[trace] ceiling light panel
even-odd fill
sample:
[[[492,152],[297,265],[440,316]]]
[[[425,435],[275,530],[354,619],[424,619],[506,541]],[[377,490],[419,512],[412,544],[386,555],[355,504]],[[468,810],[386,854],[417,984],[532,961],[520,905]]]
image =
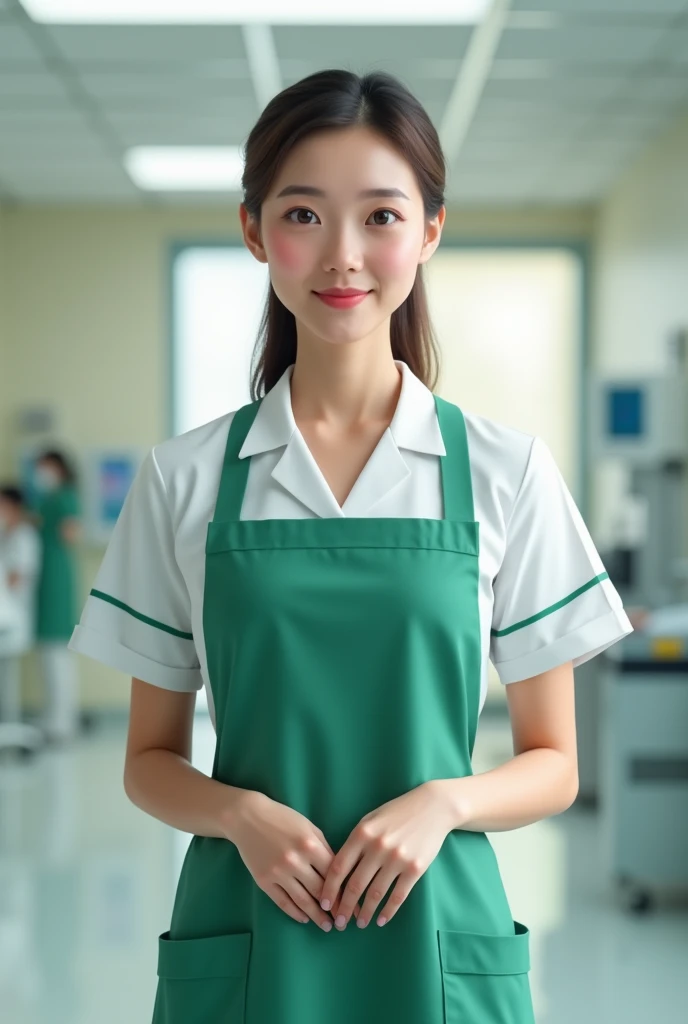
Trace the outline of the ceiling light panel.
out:
[[[474,24],[482,18],[490,4],[490,0],[411,0],[348,0],[346,4],[329,6],[318,0],[245,0],[229,4],[224,0],[100,0],[96,3],[91,0],[22,0],[23,6],[34,20],[50,23],[109,24],[177,24],[266,22],[270,24],[308,23],[313,24]]]
[[[124,165],[131,178],[140,188],[149,190],[204,191],[235,192],[240,190],[240,181],[243,168],[243,161],[239,147],[151,147],[146,146],[132,148],[125,154]]]

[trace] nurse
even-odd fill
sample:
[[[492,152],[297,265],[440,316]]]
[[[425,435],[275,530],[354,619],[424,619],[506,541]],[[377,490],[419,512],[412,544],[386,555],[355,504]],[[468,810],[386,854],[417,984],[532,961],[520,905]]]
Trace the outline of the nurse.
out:
[[[445,166],[436,130],[418,101],[392,76],[330,69],[291,85],[268,104],[248,138],[240,215],[245,244],[271,275],[250,404],[152,448],[133,483],[70,647],[133,676],[124,786],[134,804],[192,835],[168,927],[159,937],[154,1024],[484,1024],[532,1024],[528,924],[513,919],[488,831],[515,828],[565,810],[578,792],[572,670],[633,630],[545,441],[448,403],[435,394],[437,363],[422,276],[444,228]],[[516,755],[494,771],[474,776],[471,759],[491,658],[506,688]],[[194,693],[205,686],[217,740],[211,779],[190,766]]]
[[[79,695],[75,658],[67,647],[78,617],[76,600],[77,584],[77,567],[75,547],[80,534],[80,506],[75,472],[65,455],[57,450],[46,450],[35,462],[35,481],[39,496],[35,509],[42,545],[42,563],[38,586],[36,637],[41,664],[45,696],[43,726],[46,737],[51,742],[60,743],[71,740],[77,734],[79,722]]]

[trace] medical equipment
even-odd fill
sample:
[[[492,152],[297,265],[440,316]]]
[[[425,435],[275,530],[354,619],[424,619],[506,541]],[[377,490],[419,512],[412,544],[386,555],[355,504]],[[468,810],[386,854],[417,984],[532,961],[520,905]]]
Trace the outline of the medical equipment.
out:
[[[669,366],[665,375],[597,381],[592,398],[593,457],[621,461],[629,489],[619,502],[614,546],[600,554],[628,612],[635,610],[636,631],[599,658],[599,732],[598,737],[599,793],[607,870],[625,894],[628,908],[643,912],[652,906],[654,887],[688,888],[688,606],[685,602],[688,505],[685,494],[688,470],[688,332],[683,330],[671,338]]]

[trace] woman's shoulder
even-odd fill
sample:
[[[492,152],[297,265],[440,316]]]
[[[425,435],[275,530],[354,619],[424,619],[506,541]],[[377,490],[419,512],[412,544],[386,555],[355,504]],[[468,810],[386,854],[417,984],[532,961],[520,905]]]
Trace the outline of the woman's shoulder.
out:
[[[487,519],[503,524],[508,520],[526,471],[535,437],[531,434],[510,426],[498,420],[462,410],[466,427],[471,473],[476,498]]]
[[[489,417],[462,410],[465,424],[472,468],[483,469],[493,476],[514,475],[521,481],[534,439],[534,435]]]
[[[176,529],[183,523],[189,524],[195,529],[196,525],[203,526],[211,513],[217,494],[229,430],[237,410],[234,410],[156,445],[150,450],[148,471],[161,480],[171,517]]]
[[[196,475],[216,468],[217,464],[223,460],[230,426],[237,411],[233,410],[185,432],[160,442],[152,448],[152,455],[165,481],[180,473],[192,474]]]

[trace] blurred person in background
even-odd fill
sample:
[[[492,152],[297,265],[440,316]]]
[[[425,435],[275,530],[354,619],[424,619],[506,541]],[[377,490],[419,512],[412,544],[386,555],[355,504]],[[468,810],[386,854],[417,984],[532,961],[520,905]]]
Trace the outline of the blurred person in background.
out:
[[[34,511],[41,537],[43,554],[38,587],[36,635],[44,683],[45,701],[43,726],[47,739],[58,742],[72,738],[77,732],[79,712],[77,667],[73,655],[68,649],[68,643],[77,618],[76,589],[77,568],[75,546],[80,534],[80,504],[75,471],[63,453],[57,450],[46,450],[35,462],[35,485],[39,495]]]
[[[19,488],[8,484],[0,487],[0,599],[3,603],[0,621],[0,721],[15,723],[21,718],[20,683],[20,657],[32,647],[34,641],[36,591],[41,562],[40,537],[35,527],[31,524],[23,493]]]

